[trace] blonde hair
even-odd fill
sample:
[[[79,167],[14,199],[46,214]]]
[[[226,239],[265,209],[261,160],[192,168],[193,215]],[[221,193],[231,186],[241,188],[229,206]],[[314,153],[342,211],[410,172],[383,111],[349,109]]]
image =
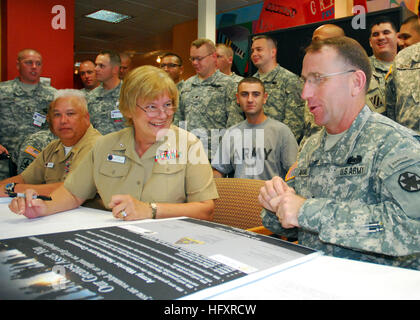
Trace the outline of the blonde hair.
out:
[[[216,47],[213,41],[209,39],[204,38],[200,38],[195,40],[191,43],[191,46],[193,46],[197,48],[199,48],[204,45],[205,46],[206,46],[209,51],[209,53],[213,53],[216,52]]]
[[[164,70],[150,65],[146,65],[134,69],[127,75],[123,82],[120,93],[119,106],[120,111],[127,120],[126,123],[129,127],[133,125],[132,116],[135,112],[137,102],[140,98],[142,102],[155,100],[165,94],[169,96],[176,111],[178,104],[178,91],[174,82]]]

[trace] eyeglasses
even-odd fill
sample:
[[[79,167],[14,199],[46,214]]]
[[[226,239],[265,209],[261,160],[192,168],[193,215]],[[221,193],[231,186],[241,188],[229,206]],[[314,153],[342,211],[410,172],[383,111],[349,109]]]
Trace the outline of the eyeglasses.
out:
[[[162,68],[162,69],[166,67],[171,68],[173,68],[181,66],[180,64],[168,63],[164,64],[166,63],[162,63],[161,65],[160,63],[160,68]]]
[[[209,53],[211,54],[208,54],[202,57],[191,57],[188,59],[192,62],[196,61],[195,60],[199,62],[200,62],[207,57],[213,54],[214,53]]]
[[[308,83],[308,84],[316,86],[320,85],[323,79],[339,75],[356,72],[357,71],[353,69],[351,70],[327,74],[311,73],[309,73],[307,77],[301,76],[301,78],[304,84]]]
[[[156,106],[150,105],[145,106],[147,107],[142,107],[137,104],[135,105],[138,107],[142,110],[150,117],[155,117],[159,116],[161,112],[163,112],[167,115],[169,116],[173,115],[175,111],[175,107],[172,104],[172,102],[164,104],[161,108],[160,106],[160,108]]]

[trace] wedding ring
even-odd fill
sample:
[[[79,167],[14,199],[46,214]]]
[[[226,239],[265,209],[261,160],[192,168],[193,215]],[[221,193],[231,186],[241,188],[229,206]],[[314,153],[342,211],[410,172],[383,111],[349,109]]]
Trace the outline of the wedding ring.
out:
[[[125,210],[121,211],[120,213],[123,218],[127,217],[127,212],[126,214]]]

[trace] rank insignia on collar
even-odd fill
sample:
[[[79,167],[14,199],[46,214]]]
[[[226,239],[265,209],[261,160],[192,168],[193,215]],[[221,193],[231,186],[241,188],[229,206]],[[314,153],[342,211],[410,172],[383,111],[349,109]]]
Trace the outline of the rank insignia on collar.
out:
[[[420,191],[420,178],[417,174],[408,172],[403,172],[405,173],[400,174],[398,181],[399,184],[403,190],[410,192],[416,192]]]

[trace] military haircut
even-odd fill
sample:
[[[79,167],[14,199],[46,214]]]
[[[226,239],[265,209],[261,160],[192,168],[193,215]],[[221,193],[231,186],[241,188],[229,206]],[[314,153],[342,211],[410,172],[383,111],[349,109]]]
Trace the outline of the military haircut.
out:
[[[25,49],[20,50],[17,55],[17,60],[20,61],[23,59],[24,54],[28,53],[29,52],[33,52],[37,54],[41,57],[41,61],[42,60],[42,56],[40,52],[34,49],[29,48],[25,48]]]
[[[200,38],[195,40],[191,43],[191,46],[193,46],[197,48],[199,48],[204,45],[208,48],[210,54],[216,52],[216,47],[213,41],[209,39],[204,38]]]
[[[172,56],[177,58],[178,62],[178,63],[181,67],[183,65],[183,61],[181,57],[177,54],[172,52],[168,52],[164,54],[161,58],[162,59],[166,57],[168,57]]]
[[[216,45],[216,48],[221,48],[226,56],[229,57],[233,57],[233,49],[230,47],[224,44],[220,43]]]
[[[119,105],[120,111],[127,120],[126,124],[131,127],[133,124],[131,117],[135,111],[138,99],[145,102],[154,100],[160,97],[164,94],[167,94],[172,101],[175,111],[178,106],[178,91],[174,82],[164,70],[150,65],[144,65],[133,70],[126,76],[121,87]]]
[[[369,37],[371,37],[372,32],[372,28],[376,25],[378,25],[384,23],[389,23],[394,31],[397,32],[399,32],[398,31],[392,19],[387,16],[378,16],[380,17],[376,17],[371,23],[369,27]]]
[[[86,97],[84,93],[82,91],[74,89],[62,89],[60,90],[59,90],[55,93],[53,101],[49,104],[49,106],[47,114],[47,121],[50,123],[53,110],[57,101],[62,98],[68,98],[71,102],[71,103],[74,107],[75,105],[79,106],[83,114],[89,114],[88,110]]]
[[[244,78],[238,83],[237,90],[238,94],[239,92],[239,88],[242,83],[253,83],[260,84],[263,90],[263,93],[265,93],[265,87],[263,82],[259,79],[255,77],[246,77],[248,78]]]
[[[267,35],[257,35],[252,38],[252,42],[256,41],[254,40],[264,39],[269,43],[270,43],[272,47],[277,49],[277,41],[273,38]]]
[[[401,25],[410,24],[411,24],[413,29],[419,34],[420,34],[420,24],[418,16],[414,15],[413,15],[404,20]]]
[[[114,51],[110,50],[104,50],[100,52],[99,55],[108,55],[110,62],[112,66],[121,66],[121,59],[119,54]]]
[[[351,38],[345,36],[341,37],[328,38],[323,40],[319,40],[313,41],[311,43],[305,50],[306,53],[320,52],[323,47],[331,47],[336,50],[339,56],[343,58],[345,62],[358,69],[362,70],[365,74],[366,78],[365,91],[369,88],[370,80],[372,76],[372,70],[370,62],[366,52],[362,46],[355,40]]]

